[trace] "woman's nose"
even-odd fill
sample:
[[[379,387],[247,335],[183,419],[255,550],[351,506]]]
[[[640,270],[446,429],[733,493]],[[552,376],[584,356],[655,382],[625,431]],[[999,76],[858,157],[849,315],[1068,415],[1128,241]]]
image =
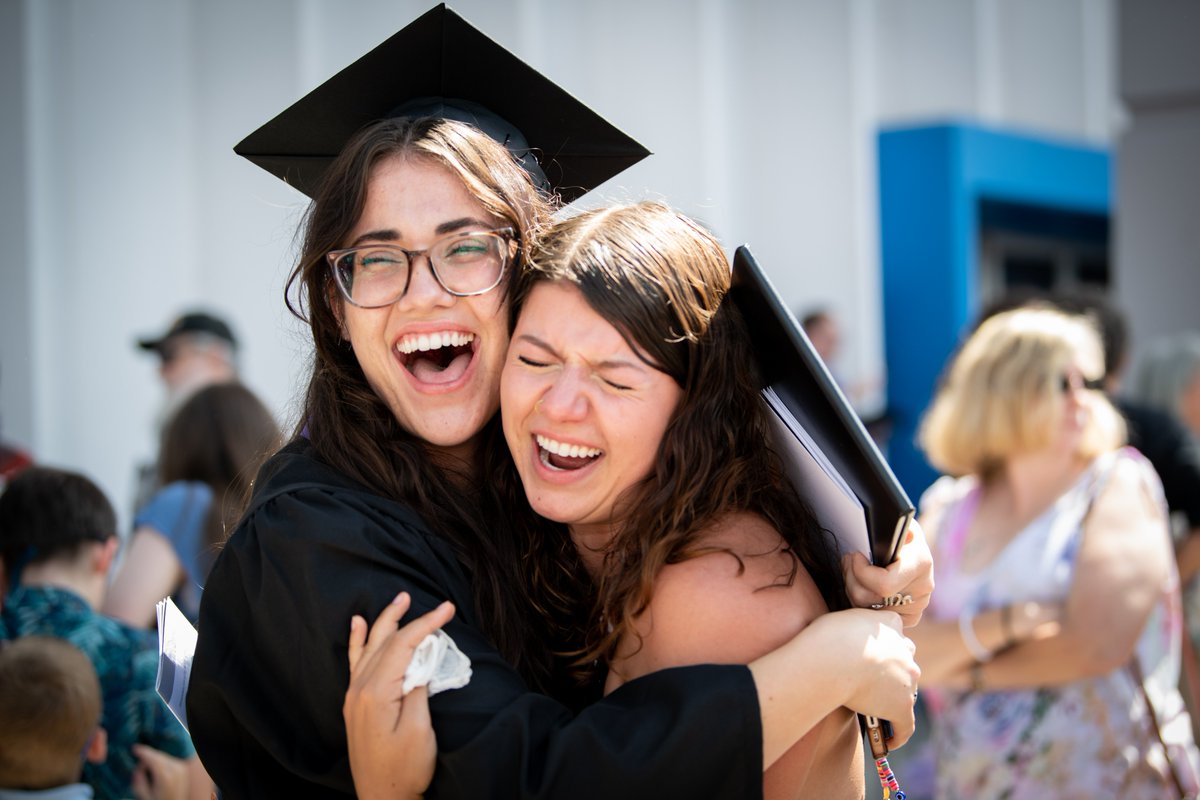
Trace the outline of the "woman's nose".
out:
[[[578,420],[587,414],[588,402],[581,379],[568,369],[563,371],[546,391],[539,402],[539,406],[544,414],[555,420]]]
[[[410,257],[408,279],[404,292],[396,302],[403,309],[418,309],[428,307],[439,307],[451,305],[456,298],[443,287],[434,273],[432,262],[428,253],[421,253]]]

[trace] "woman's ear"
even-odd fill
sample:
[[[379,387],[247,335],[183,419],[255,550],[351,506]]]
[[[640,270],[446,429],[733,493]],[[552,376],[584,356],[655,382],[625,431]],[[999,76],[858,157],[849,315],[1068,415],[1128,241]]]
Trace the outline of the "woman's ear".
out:
[[[337,321],[341,335],[344,340],[349,341],[349,336],[345,321],[344,306],[343,300],[337,287],[332,280],[327,284],[326,291],[326,300],[332,314]]]

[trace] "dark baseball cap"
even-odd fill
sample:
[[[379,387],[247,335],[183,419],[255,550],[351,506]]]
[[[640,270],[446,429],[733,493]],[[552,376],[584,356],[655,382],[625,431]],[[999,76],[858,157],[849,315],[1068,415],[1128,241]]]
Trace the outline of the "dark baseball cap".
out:
[[[558,193],[564,203],[570,202],[647,156],[649,151],[441,3],[311,91],[235,146],[235,152],[312,197],[326,169],[351,137],[368,123],[390,117],[441,117],[471,123],[507,147],[541,187]]]
[[[190,312],[182,315],[174,321],[165,333],[158,337],[152,338],[143,338],[138,340],[139,347],[145,350],[151,350],[161,353],[164,346],[170,339],[182,334],[202,333],[226,340],[233,348],[238,345],[229,325],[219,318],[203,312]]]

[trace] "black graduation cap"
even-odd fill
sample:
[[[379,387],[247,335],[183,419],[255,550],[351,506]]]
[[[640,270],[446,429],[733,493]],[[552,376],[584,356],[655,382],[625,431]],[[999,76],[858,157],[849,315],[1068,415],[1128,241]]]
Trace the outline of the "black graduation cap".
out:
[[[237,144],[233,150],[311,197],[325,169],[353,134],[370,122],[393,116],[439,116],[470,122],[508,146],[539,183],[558,192],[566,204],[648,155],[649,151],[463,19],[444,4],[436,6],[305,96]]]

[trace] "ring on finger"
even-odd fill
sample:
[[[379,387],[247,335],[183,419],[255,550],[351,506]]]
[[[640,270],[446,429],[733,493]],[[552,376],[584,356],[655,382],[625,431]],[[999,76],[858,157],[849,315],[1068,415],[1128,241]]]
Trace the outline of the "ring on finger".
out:
[[[876,609],[907,605],[914,602],[912,595],[904,593],[897,593],[890,596],[882,598],[881,602],[877,604],[872,604],[871,608]]]

